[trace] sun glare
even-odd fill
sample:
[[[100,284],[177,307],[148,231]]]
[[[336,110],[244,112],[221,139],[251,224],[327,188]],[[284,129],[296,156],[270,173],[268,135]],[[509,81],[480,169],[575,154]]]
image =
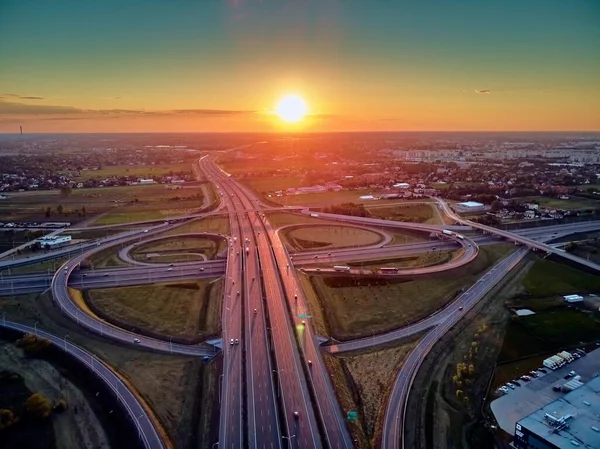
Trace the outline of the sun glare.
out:
[[[276,114],[284,121],[290,123],[295,123],[301,121],[307,112],[307,106],[303,99],[296,95],[287,95],[278,102],[276,109]]]

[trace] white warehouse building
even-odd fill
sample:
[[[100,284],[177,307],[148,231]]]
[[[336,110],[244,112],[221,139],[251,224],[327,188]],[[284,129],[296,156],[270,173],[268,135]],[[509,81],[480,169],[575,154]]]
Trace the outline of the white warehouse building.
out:
[[[69,234],[64,236],[44,236],[35,240],[35,242],[39,247],[44,248],[54,248],[70,242],[72,238]]]
[[[485,211],[486,208],[484,204],[472,201],[469,201],[465,202],[460,202],[455,204],[456,210],[459,212],[481,212]]]

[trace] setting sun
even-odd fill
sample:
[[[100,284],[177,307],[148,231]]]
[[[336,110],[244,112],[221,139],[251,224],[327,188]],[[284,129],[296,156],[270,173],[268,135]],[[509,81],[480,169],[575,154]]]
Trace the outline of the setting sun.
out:
[[[307,106],[303,99],[296,95],[287,95],[278,102],[276,109],[277,115],[284,121],[290,123],[295,123],[301,121],[307,112]]]

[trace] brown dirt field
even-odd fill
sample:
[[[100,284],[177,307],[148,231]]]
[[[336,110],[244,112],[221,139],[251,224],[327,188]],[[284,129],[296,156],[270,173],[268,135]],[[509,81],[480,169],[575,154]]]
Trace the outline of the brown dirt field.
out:
[[[407,341],[402,341],[394,346],[370,352],[365,352],[353,355],[346,355],[341,357],[345,363],[360,397],[359,412],[362,415],[367,437],[369,438],[371,447],[378,447],[380,441],[384,415],[388,397],[397,372],[408,355],[416,345],[420,338]]]
[[[23,377],[25,384],[30,391],[43,394],[54,404],[61,399],[67,400],[67,408],[62,414],[54,414],[52,418],[57,447],[61,448],[72,448],[83,447],[93,449],[109,449],[110,447],[108,439],[101,424],[88,403],[83,392],[61,374],[47,361],[23,356],[22,350],[10,343],[0,341],[0,370],[5,369],[18,374]]]
[[[171,439],[175,447],[185,449],[204,447],[208,438],[200,440],[201,432],[209,432],[204,429],[206,417],[214,410],[218,411],[218,395],[216,402],[210,395],[213,390],[218,393],[216,388],[209,387],[207,396],[202,395],[204,381],[208,385],[218,381],[218,374],[212,374],[212,381],[204,379],[202,372],[203,362],[199,359],[167,354],[160,354],[112,342],[84,330],[68,319],[54,306],[48,294],[42,295],[33,294],[16,297],[0,297],[0,308],[6,315],[6,320],[11,319],[33,326],[36,321],[38,327],[60,336],[64,336],[69,340],[96,354],[112,366],[130,382],[150,405]],[[209,367],[216,366],[213,361]]]

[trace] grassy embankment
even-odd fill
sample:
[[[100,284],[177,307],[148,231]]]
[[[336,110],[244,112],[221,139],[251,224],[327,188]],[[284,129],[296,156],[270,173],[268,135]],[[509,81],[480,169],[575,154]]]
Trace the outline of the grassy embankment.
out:
[[[220,312],[222,284],[220,280],[201,280],[193,282],[91,290],[88,295],[88,303],[106,321],[124,325],[143,333],[147,332],[162,338],[181,337],[190,340],[203,340],[219,331],[220,327]]]
[[[351,411],[356,411],[358,415],[358,420],[348,423],[356,449],[376,448],[380,444],[382,424],[388,397],[396,374],[407,356],[417,343],[420,337],[415,338],[372,350],[356,352],[335,356],[324,354],[324,361],[331,376],[342,411],[345,415]]]
[[[130,252],[133,259],[143,262],[154,262],[158,263],[179,262],[184,262],[196,260],[201,260],[214,259],[216,255],[227,247],[227,243],[224,239],[210,236],[202,237],[183,236],[181,237],[175,237],[139,245]]]
[[[53,305],[49,294],[41,295],[36,294],[13,297],[0,297],[0,307],[9,319],[33,326],[37,322],[37,327],[61,336],[91,351],[119,372],[141,395],[151,407],[164,427],[175,447],[192,447],[211,448],[211,442],[218,440],[218,383],[221,370],[219,361],[204,365],[201,359],[167,354],[156,353],[131,346],[123,346],[87,332],[66,317]]]
[[[467,265],[445,272],[424,277],[408,278],[395,278],[322,276],[318,275],[312,276],[301,275],[304,290],[311,301],[310,308],[314,323],[320,335],[329,335],[338,340],[346,340],[388,331],[422,319],[451,300],[465,288],[471,285],[491,266],[514,250],[514,246],[506,243],[483,247],[475,260]]]

